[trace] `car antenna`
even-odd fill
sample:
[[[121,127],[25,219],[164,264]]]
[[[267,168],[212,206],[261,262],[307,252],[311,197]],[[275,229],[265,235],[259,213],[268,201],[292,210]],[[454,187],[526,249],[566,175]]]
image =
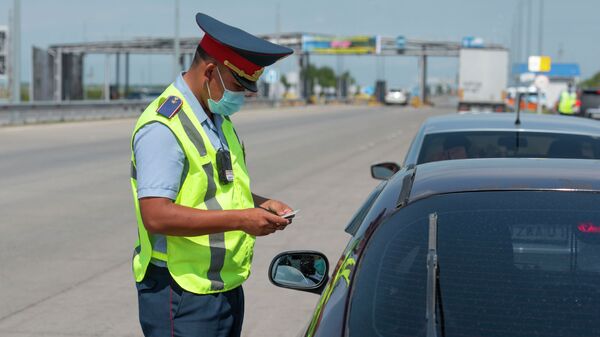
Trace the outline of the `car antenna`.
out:
[[[522,94],[517,91],[516,100],[516,116],[515,125],[520,125],[521,123],[520,118],[521,102]]]
[[[442,333],[442,337],[445,335],[443,317],[443,312],[441,306],[441,301],[439,283],[439,274],[437,248],[437,234],[438,218],[437,213],[430,213],[429,216],[428,252],[427,257],[427,284],[426,307],[426,337],[437,337],[436,318],[436,308],[439,303],[440,307],[440,325]]]

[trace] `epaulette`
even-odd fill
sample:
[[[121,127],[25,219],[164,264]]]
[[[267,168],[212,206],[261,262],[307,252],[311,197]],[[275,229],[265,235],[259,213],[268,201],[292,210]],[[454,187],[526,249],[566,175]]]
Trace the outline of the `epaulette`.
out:
[[[181,108],[183,103],[182,99],[176,96],[169,96],[158,106],[157,113],[169,119],[173,118],[178,112]]]

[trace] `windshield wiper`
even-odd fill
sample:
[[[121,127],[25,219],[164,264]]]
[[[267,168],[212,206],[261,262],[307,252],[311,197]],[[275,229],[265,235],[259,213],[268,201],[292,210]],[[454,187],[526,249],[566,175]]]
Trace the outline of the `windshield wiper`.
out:
[[[437,337],[437,321],[436,309],[439,309],[439,323],[442,337],[445,336],[444,318],[441,297],[441,290],[439,284],[439,271],[437,249],[437,213],[430,213],[429,218],[428,251],[427,258],[427,283],[426,306],[426,337]]]

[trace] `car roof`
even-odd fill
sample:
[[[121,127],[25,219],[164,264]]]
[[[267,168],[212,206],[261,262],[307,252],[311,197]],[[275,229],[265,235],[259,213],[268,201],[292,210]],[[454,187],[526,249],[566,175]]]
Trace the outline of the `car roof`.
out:
[[[600,136],[600,121],[596,121],[591,119],[567,116],[549,115],[540,115],[529,113],[522,113],[520,117],[521,125],[515,125],[515,121],[516,117],[515,113],[474,113],[456,114],[452,114],[428,118],[423,125],[425,135],[435,133],[475,131],[513,131],[554,133],[581,134],[595,136]]]
[[[470,159],[441,161],[423,164],[416,166],[408,199],[408,203],[434,195],[441,194],[463,192],[525,190],[587,191],[600,192],[600,180],[597,175],[600,170],[600,160],[578,159],[542,159],[520,158],[501,158],[497,159]]]

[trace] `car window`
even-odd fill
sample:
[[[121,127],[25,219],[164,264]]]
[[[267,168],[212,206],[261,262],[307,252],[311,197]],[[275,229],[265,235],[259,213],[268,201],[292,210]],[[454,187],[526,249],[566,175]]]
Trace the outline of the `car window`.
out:
[[[596,109],[600,108],[600,90],[584,90],[581,94],[581,108],[584,112],[591,108],[592,109]]]
[[[560,337],[600,335],[600,325],[596,322],[600,308],[600,213],[597,209],[600,195],[586,192],[475,192],[431,197],[404,208],[383,223],[371,237],[358,264],[352,287],[348,326],[349,336],[426,336],[427,251],[429,214],[435,212],[438,217],[439,294],[437,298],[438,336],[523,336],[549,336]]]
[[[419,156],[418,164],[441,160],[475,158],[506,158],[515,157],[538,158],[563,158],[586,159],[600,159],[600,137],[553,133],[493,131],[478,131],[476,132],[459,132],[430,134],[425,137]]]

